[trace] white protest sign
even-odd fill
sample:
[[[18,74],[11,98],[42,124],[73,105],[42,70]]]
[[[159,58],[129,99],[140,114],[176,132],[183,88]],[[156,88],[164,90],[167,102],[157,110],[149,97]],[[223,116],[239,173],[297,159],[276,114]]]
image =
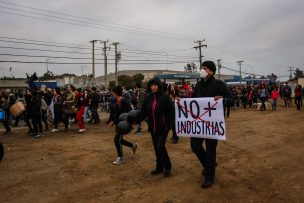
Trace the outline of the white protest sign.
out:
[[[207,138],[212,139],[222,140],[226,140],[226,132],[224,116],[223,107],[223,99],[219,99],[215,101],[214,98],[209,97],[207,98],[184,98],[179,101],[175,101],[175,122],[176,132],[178,136],[187,137]]]

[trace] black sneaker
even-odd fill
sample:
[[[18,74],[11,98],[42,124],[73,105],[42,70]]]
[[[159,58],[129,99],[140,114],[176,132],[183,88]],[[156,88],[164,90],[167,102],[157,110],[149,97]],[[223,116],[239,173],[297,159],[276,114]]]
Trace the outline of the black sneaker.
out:
[[[169,170],[164,170],[164,177],[169,177],[171,175],[171,171]]]
[[[205,179],[203,183],[202,182],[201,187],[205,189],[209,188],[213,185],[213,181],[206,179]]]
[[[159,169],[156,169],[152,170],[150,174],[153,175],[157,175],[163,172],[163,170]]]
[[[33,131],[28,131],[29,132],[25,133],[29,135],[33,133]]]
[[[8,130],[4,132],[4,136],[5,135],[11,134],[11,130]]]

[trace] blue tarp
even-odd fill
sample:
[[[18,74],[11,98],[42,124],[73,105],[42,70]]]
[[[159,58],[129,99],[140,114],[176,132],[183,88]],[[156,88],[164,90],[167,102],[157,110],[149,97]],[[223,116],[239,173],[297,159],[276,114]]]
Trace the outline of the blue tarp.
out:
[[[42,85],[44,85],[48,88],[49,88],[53,89],[57,87],[57,82],[45,82],[41,81],[43,82],[34,82],[37,88],[40,89]]]

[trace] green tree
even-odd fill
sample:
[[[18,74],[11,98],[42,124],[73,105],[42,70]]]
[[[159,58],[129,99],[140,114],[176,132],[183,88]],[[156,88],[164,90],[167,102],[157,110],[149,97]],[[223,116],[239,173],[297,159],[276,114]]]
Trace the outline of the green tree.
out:
[[[140,73],[138,74],[136,74],[132,76],[133,80],[134,80],[135,84],[140,83],[138,84],[142,84],[143,78],[144,80],[144,75]]]
[[[304,78],[304,75],[302,70],[300,70],[297,68],[294,73],[294,79],[303,78]]]
[[[121,75],[119,76],[118,77],[118,83],[120,86],[124,86],[127,87],[127,86],[131,88],[135,87],[135,82],[133,78],[129,76],[125,75]]]
[[[115,86],[115,81],[114,80],[109,82],[109,87],[108,87],[111,91]]]
[[[54,76],[53,72],[49,71],[45,72],[47,73],[43,73],[45,74],[38,79],[43,80],[50,80],[55,78],[55,74]]]

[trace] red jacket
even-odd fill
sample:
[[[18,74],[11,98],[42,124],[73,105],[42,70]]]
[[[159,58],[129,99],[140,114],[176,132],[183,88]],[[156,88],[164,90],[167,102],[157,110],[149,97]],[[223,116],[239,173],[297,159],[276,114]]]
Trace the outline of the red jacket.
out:
[[[277,100],[278,99],[280,95],[279,95],[278,91],[274,90],[273,90],[271,94],[271,99],[273,100]]]

